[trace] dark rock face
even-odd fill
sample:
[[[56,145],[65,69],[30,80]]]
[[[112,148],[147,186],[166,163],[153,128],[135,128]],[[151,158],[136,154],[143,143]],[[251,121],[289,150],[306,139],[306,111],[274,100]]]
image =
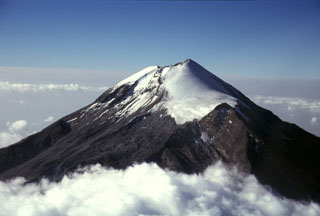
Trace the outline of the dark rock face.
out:
[[[318,166],[320,162],[320,139],[295,125],[284,122],[270,112],[256,105],[238,91],[228,84],[220,80],[224,86],[240,103],[234,108],[225,103],[220,104],[213,110],[199,120],[195,120],[178,125],[164,107],[151,112],[149,111],[166,97],[167,92],[152,88],[149,92],[154,92],[156,99],[138,109],[133,113],[121,116],[117,114],[133,104],[132,92],[137,83],[126,84],[108,90],[93,103],[63,118],[36,134],[30,136],[13,145],[0,150],[0,179],[5,180],[19,176],[23,176],[30,182],[39,180],[44,177],[54,181],[59,181],[66,174],[75,170],[79,167],[97,163],[110,167],[121,169],[128,167],[134,163],[149,162],[156,162],[159,166],[180,172],[189,173],[199,173],[216,161],[221,160],[228,164],[237,166],[242,171],[254,174],[260,182],[270,186],[283,196],[296,199],[320,201],[320,170]]]

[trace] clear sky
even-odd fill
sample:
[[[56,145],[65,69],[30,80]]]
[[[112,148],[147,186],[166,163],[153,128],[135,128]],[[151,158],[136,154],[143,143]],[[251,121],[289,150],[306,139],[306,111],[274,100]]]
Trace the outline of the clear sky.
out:
[[[99,70],[133,72],[150,65],[167,65],[189,58],[193,59],[217,75],[247,76],[302,77],[320,77],[320,0],[282,1],[260,0],[252,1],[153,1],[142,1],[134,0],[130,1],[84,0],[37,0],[0,0],[0,66],[90,69]]]

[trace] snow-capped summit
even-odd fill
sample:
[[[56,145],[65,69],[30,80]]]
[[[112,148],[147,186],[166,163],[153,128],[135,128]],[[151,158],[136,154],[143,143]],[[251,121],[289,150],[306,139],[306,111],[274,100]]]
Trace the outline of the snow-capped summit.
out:
[[[271,112],[256,105],[239,91],[214,75],[192,60],[189,59],[183,62],[164,67],[154,66],[148,67],[120,82],[106,91],[91,104],[62,118],[40,132],[32,135],[15,144],[0,150],[0,181],[23,175],[28,181],[38,181],[43,177],[58,182],[65,175],[74,171],[79,167],[99,163],[104,166],[123,169],[135,163],[153,162],[164,168],[186,173],[201,173],[206,167],[220,160],[245,172],[253,173],[259,181],[270,186],[286,197],[320,202],[320,156],[320,139],[293,124],[282,121]]]
[[[224,82],[192,60],[187,60],[181,64],[178,64],[174,66],[164,67],[162,73],[163,78],[162,80],[164,89],[168,91],[168,98],[165,105],[170,115],[175,118],[175,119],[178,124],[182,124],[188,121],[192,121],[194,119],[200,119],[214,109],[218,104],[226,103],[233,107],[236,105],[236,98],[232,97],[232,93],[227,91],[224,86]]]
[[[233,97],[234,93],[229,91],[225,88],[226,84],[220,79],[192,60],[188,59],[183,62],[168,66],[163,67],[155,66],[151,66],[144,69],[124,80],[120,82],[114,87],[115,89],[123,85],[133,85],[132,93],[132,97],[127,100],[131,100],[133,96],[136,100],[132,101],[132,106],[124,107],[126,114],[130,114],[134,112],[139,108],[147,106],[165,93],[165,95],[162,99],[161,103],[157,104],[153,110],[160,108],[165,108],[170,115],[175,119],[178,124],[182,124],[193,119],[199,119],[207,114],[219,104],[226,103],[233,107],[237,104],[237,99]]]

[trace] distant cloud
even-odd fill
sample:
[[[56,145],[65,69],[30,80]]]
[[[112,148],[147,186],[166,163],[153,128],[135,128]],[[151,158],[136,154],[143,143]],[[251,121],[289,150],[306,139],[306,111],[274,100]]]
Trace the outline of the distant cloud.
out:
[[[53,116],[50,116],[43,121],[45,122],[52,122],[54,120]]]
[[[316,113],[320,113],[320,100],[315,99],[311,99],[292,97],[288,97],[268,96],[262,96],[258,95],[251,98],[257,103],[268,104],[274,105],[277,104],[283,104],[287,106],[287,111],[292,111],[296,109],[307,109],[312,112]]]
[[[53,84],[23,84],[15,82],[6,82],[6,84],[0,81],[0,99],[1,103],[0,128],[1,137],[0,140],[0,148],[10,145],[29,135],[35,131],[39,131],[46,127],[54,121],[90,103],[94,100],[103,92],[102,88],[89,86],[85,85]],[[28,124],[24,126],[24,128],[19,131],[16,130],[19,124],[13,122],[20,119],[24,119]],[[11,130],[9,128],[10,126],[5,123],[7,122],[13,124]],[[23,126],[22,121],[19,126]]]
[[[7,122],[6,124],[8,128],[11,132],[16,132],[20,131],[26,127],[27,125],[27,121],[23,120],[19,120],[14,122],[10,123],[12,122]]]
[[[318,120],[320,117],[320,99],[315,99],[296,97],[290,97],[268,96],[263,96],[257,95],[259,96],[252,96],[251,98],[254,102],[263,107],[270,110],[280,117],[281,119],[298,125],[308,131],[320,137],[320,124],[318,124]]]
[[[17,142],[23,138],[20,134],[6,131],[2,131],[1,133],[0,131],[0,148],[3,148],[8,146],[16,142]]]
[[[97,87],[85,86],[77,84],[37,84],[17,83],[13,83],[6,81],[0,81],[0,92],[3,91],[27,92],[32,91],[30,92],[49,91],[63,90],[66,91],[76,91],[80,90],[85,91],[101,91],[107,89],[106,87]]]
[[[19,121],[9,122],[6,123],[7,129],[8,130],[2,131],[0,133],[0,148],[6,147],[10,145],[19,141],[20,140],[26,135],[25,131],[24,131],[27,126],[27,121],[23,120],[17,120]]]
[[[164,170],[153,164],[142,164],[130,167],[124,171],[108,169],[95,165],[81,170],[85,172],[76,173],[64,177],[60,183],[51,183],[43,179],[40,184],[24,184],[23,178],[18,178],[6,183],[0,181],[0,207],[2,215],[30,215],[35,216],[48,215],[153,215],[240,215],[297,215],[315,216],[320,214],[320,207],[316,203],[304,204],[276,196],[263,186],[251,175],[246,176],[233,169],[228,169],[220,162],[207,169],[203,175],[188,175]]]
[[[100,87],[101,86],[113,86],[117,82],[130,75],[132,72],[121,71],[103,70],[88,69],[70,68],[52,68],[30,67],[23,67],[1,66],[0,64],[0,81],[6,81],[16,83],[55,83],[60,84],[77,83],[80,85]]]
[[[318,121],[317,117],[312,117],[310,121],[310,123],[314,125],[317,124],[317,119]]]

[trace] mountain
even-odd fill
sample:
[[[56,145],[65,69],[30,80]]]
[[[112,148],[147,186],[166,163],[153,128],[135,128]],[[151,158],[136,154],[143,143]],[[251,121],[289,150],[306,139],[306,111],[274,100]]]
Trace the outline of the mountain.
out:
[[[278,193],[286,197],[302,200],[320,202],[320,156],[320,139],[295,125],[283,121],[269,111],[258,106],[239,91],[214,75],[192,60],[188,60],[170,66],[160,67],[156,66],[148,67],[110,88],[89,105],[64,117],[41,131],[26,138],[15,144],[0,150],[0,180],[7,180],[21,175],[30,182],[39,181],[43,176],[53,181],[59,181],[65,175],[83,166],[99,163],[107,167],[123,169],[135,163],[154,162],[164,168],[186,173],[199,173],[219,159],[245,172],[254,174],[261,183],[269,186]]]

